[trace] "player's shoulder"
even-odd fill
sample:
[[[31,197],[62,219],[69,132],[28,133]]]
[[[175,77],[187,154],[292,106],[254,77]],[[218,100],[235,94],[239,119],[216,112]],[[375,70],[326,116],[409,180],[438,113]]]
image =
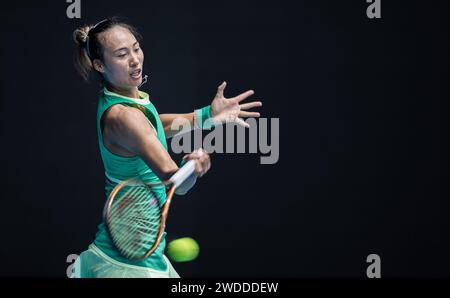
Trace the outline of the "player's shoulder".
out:
[[[128,106],[120,104],[117,104],[112,106],[106,111],[105,112],[104,116],[105,120],[116,121],[127,121],[133,119],[137,119],[142,118],[143,114],[141,111],[133,107]]]
[[[103,117],[103,121],[105,125],[110,126],[114,126],[118,125],[122,126],[125,125],[127,126],[134,125],[142,121],[146,122],[145,115],[139,110],[133,107],[128,106],[120,104],[117,104],[112,106],[104,113]]]

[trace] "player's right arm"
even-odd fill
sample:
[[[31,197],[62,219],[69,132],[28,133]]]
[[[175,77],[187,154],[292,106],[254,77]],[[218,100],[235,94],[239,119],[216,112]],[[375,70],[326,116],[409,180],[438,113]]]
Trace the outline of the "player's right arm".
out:
[[[178,166],[172,159],[157,137],[156,133],[143,113],[136,108],[119,105],[113,107],[105,116],[107,117],[104,123],[104,132],[107,132],[108,141],[115,146],[122,148],[133,155],[139,155],[143,160],[161,180],[167,180],[178,170]],[[210,164],[209,154],[205,154],[201,156],[193,155],[191,159],[196,159],[196,173],[201,176],[209,170]]]

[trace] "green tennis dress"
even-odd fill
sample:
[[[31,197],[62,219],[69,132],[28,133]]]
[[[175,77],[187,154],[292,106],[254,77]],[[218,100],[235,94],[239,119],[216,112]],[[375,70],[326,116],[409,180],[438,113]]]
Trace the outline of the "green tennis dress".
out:
[[[97,126],[99,146],[105,172],[105,194],[107,198],[114,187],[122,181],[133,178],[137,178],[147,182],[160,182],[160,180],[156,175],[140,157],[122,157],[112,153],[104,146],[102,135],[101,120],[105,111],[114,105],[119,104],[138,107],[142,110],[157,133],[157,137],[166,150],[168,150],[164,129],[155,107],[150,101],[149,94],[139,91],[139,99],[130,98],[111,92],[104,88],[100,93],[97,116]],[[165,231],[160,243],[155,251],[147,258],[143,260],[134,261],[123,257],[114,245],[109,233],[103,216],[102,221],[98,227],[98,231],[94,242],[95,246],[112,259],[122,263],[149,268],[154,270],[165,271],[168,265],[164,256],[164,252],[166,244],[165,235]],[[165,187],[161,186],[157,191],[159,200],[162,205],[166,201],[166,196]]]

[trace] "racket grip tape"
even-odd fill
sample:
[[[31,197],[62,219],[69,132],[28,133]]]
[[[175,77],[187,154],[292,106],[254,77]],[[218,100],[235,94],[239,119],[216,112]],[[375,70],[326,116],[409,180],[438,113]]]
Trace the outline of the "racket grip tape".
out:
[[[170,179],[175,187],[176,188],[179,186],[188,178],[194,173],[195,169],[195,160],[190,160],[179,169]]]

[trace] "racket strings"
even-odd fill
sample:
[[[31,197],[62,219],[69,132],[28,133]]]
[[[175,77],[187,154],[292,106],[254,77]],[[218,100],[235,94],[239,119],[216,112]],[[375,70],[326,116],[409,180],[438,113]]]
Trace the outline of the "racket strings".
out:
[[[157,204],[154,200],[157,200],[153,194],[141,189],[141,191],[135,188],[133,193],[126,193],[123,197],[127,200],[130,196],[132,199],[132,203],[131,201],[127,201],[127,206],[124,208],[119,205],[121,204],[116,204],[114,208],[116,212],[122,213],[122,216],[117,218],[121,219],[116,222],[118,226],[134,226],[137,228],[142,228],[143,230],[147,230],[148,225],[154,223],[155,219],[159,218],[160,214],[159,209],[159,205],[154,205]],[[153,201],[149,203],[150,196]]]
[[[126,218],[140,220],[144,220],[149,217],[152,218],[154,212],[159,212],[159,205],[155,209],[153,205],[159,204],[156,197],[153,193],[149,193],[146,191],[142,191],[138,194],[139,189],[131,189],[135,192],[132,193],[128,192],[122,196],[124,202],[129,204],[124,208],[118,202],[114,206],[113,211],[122,213],[127,214]],[[152,210],[153,212],[149,214],[147,210]],[[152,197],[152,201],[149,203],[150,196]],[[133,205],[127,200],[132,200]],[[118,200],[116,197],[116,200],[120,201],[120,197]]]
[[[120,212],[124,214],[128,214],[127,218],[134,219],[132,218],[140,219],[144,219],[150,216],[138,216],[136,215],[148,214],[147,211],[152,210],[155,212],[159,212],[159,202],[156,196],[151,192],[146,189],[145,190],[133,188],[125,194],[119,195],[118,199],[116,196],[116,204],[114,205],[113,212]],[[128,203],[126,207],[124,208],[120,205],[123,203]],[[133,204],[130,203],[131,199]],[[151,217],[154,214],[150,214]],[[121,196],[122,198],[122,202],[121,201]],[[129,192],[132,191],[132,193]]]
[[[149,225],[139,219],[135,219],[136,223],[135,225],[131,225],[127,223],[123,224],[118,224],[115,229],[119,231],[115,238],[122,250],[126,256],[132,256],[135,254],[141,255],[151,248],[153,244],[156,240],[156,235],[159,231],[158,227],[154,223],[152,228],[149,228]]]
[[[160,227],[161,212],[158,197],[150,188],[144,185],[124,186],[116,195],[110,209],[109,218],[109,224],[112,237],[122,254],[126,257],[133,258],[142,256],[149,250],[150,250],[156,241],[159,233]]]
[[[149,227],[154,225],[158,222],[157,219],[159,219],[160,215],[159,209],[150,207],[147,207],[148,205],[145,200],[141,205],[142,207],[138,206],[135,208],[131,207],[123,211],[127,216],[122,218],[124,219],[117,222],[118,226],[126,227],[127,226],[136,226],[136,228],[141,228],[144,230],[148,230]],[[142,209],[137,210],[136,208],[140,208]]]

